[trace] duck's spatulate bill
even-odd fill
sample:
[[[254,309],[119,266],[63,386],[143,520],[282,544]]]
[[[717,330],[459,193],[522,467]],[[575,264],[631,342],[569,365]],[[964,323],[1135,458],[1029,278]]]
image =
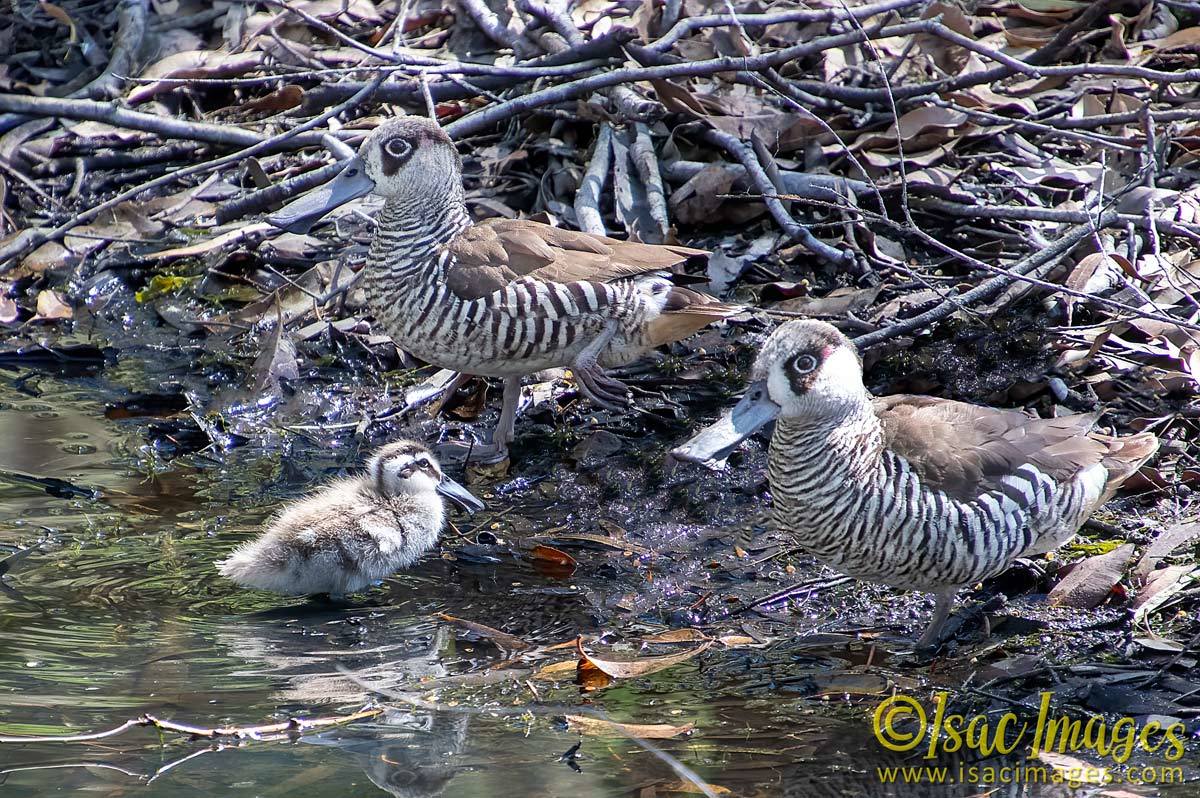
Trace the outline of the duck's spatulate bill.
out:
[[[711,467],[719,467],[728,456],[741,442],[776,418],[780,410],[779,406],[769,399],[765,381],[751,384],[745,395],[731,411],[682,445],[672,450],[672,455],[677,459],[701,464]]]
[[[288,232],[305,234],[325,215],[339,206],[373,191],[376,184],[367,175],[360,157],[355,157],[348,160],[345,167],[334,179],[298,198],[267,218],[269,223]]]

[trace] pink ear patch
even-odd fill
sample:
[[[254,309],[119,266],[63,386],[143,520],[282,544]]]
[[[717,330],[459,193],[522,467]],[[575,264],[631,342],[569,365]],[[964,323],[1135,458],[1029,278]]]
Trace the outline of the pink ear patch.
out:
[[[823,361],[829,358],[830,355],[835,351],[836,351],[837,347],[833,345],[826,345],[821,351],[821,358]]]

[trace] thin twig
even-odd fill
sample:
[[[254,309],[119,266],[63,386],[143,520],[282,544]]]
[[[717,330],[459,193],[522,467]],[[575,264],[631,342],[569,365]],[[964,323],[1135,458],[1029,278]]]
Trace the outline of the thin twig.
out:
[[[84,211],[52,230],[38,233],[18,242],[18,246],[0,251],[0,273],[4,272],[27,254],[45,242],[57,240],[75,227],[90,221],[103,213],[151,189],[168,185],[184,177],[207,172],[261,153],[270,151],[286,142],[323,124],[336,115],[352,108],[368,98],[385,77],[381,75],[345,102],[314,118],[276,136],[261,141],[240,151],[218,159],[172,172],[128,190],[106,201]]]

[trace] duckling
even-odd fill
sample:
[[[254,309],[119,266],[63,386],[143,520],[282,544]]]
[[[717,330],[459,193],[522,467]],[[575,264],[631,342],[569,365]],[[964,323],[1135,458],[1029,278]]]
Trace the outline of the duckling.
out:
[[[781,325],[765,342],[752,370],[750,388],[734,411],[671,453],[678,459],[703,463],[721,459],[750,434],[777,418],[768,455],[768,475],[776,520],[822,563],[855,578],[938,595],[934,617],[917,647],[934,644],[959,589],[1002,572],[1019,557],[1049,552],[1071,540],[1078,529],[1158,449],[1158,438],[1148,433],[1120,438],[1095,433],[1096,413],[1043,419],[1019,412],[924,396],[873,397],[864,386],[861,362],[853,343],[830,324],[805,319]]]
[[[382,447],[369,459],[365,473],[336,481],[283,510],[270,521],[262,536],[239,547],[225,560],[218,563],[219,573],[240,585],[291,595],[327,594],[336,601],[410,565],[436,544],[444,522],[443,495],[471,513],[484,507],[483,503],[458,483],[443,474],[433,454],[422,444],[404,439]]]

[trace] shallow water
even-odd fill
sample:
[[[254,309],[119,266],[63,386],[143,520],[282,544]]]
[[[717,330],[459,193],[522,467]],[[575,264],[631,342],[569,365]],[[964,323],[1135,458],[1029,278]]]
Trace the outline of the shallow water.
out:
[[[699,590],[720,591],[729,578],[728,543],[706,544],[714,529],[673,520],[694,497],[651,495],[622,471],[589,481],[570,469],[550,468],[528,480],[480,485],[490,508],[477,519],[454,518],[472,542],[483,529],[501,538],[499,547],[448,539],[445,549],[471,555],[457,560],[429,556],[414,573],[398,575],[345,608],[237,590],[216,576],[211,564],[248,536],[284,501],[361,459],[348,437],[265,436],[237,449],[164,459],[146,434],[150,420],[106,411],[106,404],[127,396],[127,388],[98,375],[4,373],[0,392],[0,553],[42,542],[0,580],[0,735],[55,735],[107,729],[145,713],[199,726],[264,724],[292,716],[327,716],[355,711],[368,697],[338,670],[349,667],[374,683],[437,697],[442,710],[395,707],[381,718],[279,740],[216,744],[143,728],[91,743],[0,744],[0,794],[290,795],[517,796],[647,796],[694,791],[670,765],[675,759],[710,783],[719,795],[965,795],[979,793],[975,787],[881,787],[873,768],[898,763],[870,737],[870,710],[891,690],[919,690],[940,680],[848,638],[799,638],[765,620],[731,618],[723,632],[773,633],[767,646],[715,647],[669,670],[586,693],[570,681],[535,679],[532,669],[574,656],[566,649],[523,667],[499,668],[509,652],[436,619],[438,612],[492,626],[541,646],[617,629],[626,641],[684,617]],[[602,519],[667,555],[628,557],[604,548],[572,548],[580,566],[572,575],[556,574],[513,554],[526,536],[560,527],[588,534]],[[656,754],[619,735],[580,737],[560,717],[583,706],[625,723],[696,724],[693,734],[655,742]],[[545,713],[501,716],[464,707],[551,707]],[[781,576],[764,564],[755,596],[777,589]],[[1021,795],[1066,795],[1062,786],[1028,786]],[[853,592],[866,605],[888,594],[862,587]],[[1200,795],[1194,786],[1162,789],[1163,796]],[[748,505],[729,507],[730,517],[745,517]],[[562,758],[578,742],[578,757]]]

